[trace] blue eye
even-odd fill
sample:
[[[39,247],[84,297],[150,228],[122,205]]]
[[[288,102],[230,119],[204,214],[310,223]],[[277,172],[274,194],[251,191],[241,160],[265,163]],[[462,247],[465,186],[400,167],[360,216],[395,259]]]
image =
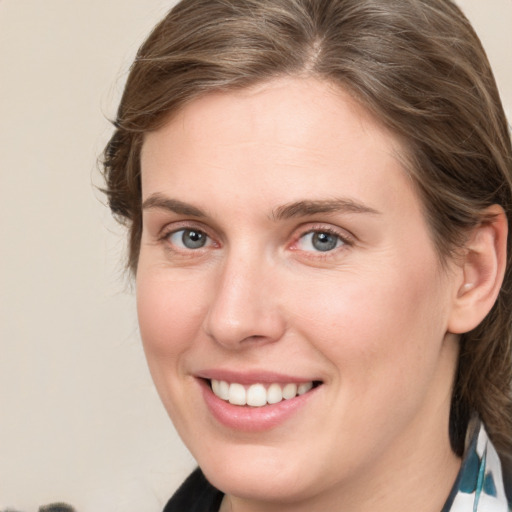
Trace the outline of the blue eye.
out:
[[[336,234],[326,231],[311,231],[302,236],[299,240],[298,245],[299,249],[306,251],[311,251],[326,252],[331,251],[343,245],[344,241]]]
[[[169,241],[174,245],[183,248],[191,250],[198,249],[205,247],[209,240],[208,239],[209,237],[203,232],[199,230],[193,229],[182,229],[169,234]]]

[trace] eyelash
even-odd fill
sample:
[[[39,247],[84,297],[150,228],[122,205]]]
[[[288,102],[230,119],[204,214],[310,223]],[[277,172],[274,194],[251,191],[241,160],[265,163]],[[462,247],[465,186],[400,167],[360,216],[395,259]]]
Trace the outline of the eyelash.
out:
[[[301,227],[295,230],[297,236],[292,236],[293,240],[287,247],[293,251],[299,251],[305,254],[305,257],[317,259],[326,259],[333,256],[338,252],[354,245],[355,241],[354,237],[345,231],[342,234],[339,230],[323,225],[310,225],[306,227]],[[194,252],[196,256],[204,249],[210,248],[213,243],[213,248],[217,248],[221,245],[216,242],[213,237],[208,234],[208,230],[189,223],[185,223],[178,226],[174,225],[170,228],[163,231],[159,237],[158,241],[166,244],[167,249],[173,253],[193,256]],[[300,241],[306,236],[314,234],[326,234],[335,237],[340,244],[333,248],[325,251],[317,250],[304,250],[297,247]],[[186,231],[199,233],[207,237],[206,245],[196,248],[178,248],[170,241],[171,237],[181,232],[185,233]]]

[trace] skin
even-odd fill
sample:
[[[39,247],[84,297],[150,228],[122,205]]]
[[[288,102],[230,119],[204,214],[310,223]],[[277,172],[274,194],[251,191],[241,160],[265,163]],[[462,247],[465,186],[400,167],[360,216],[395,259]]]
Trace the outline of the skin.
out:
[[[399,141],[342,90],[312,78],[278,79],[244,91],[209,94],[188,104],[163,127],[147,135],[142,150],[143,231],[137,277],[137,297],[140,328],[150,370],[165,407],[182,438],[213,485],[226,493],[222,511],[385,511],[408,510],[433,512],[441,509],[461,465],[449,446],[448,425],[451,390],[458,352],[458,336],[450,332],[464,280],[463,268],[450,261],[442,268],[412,183],[395,155],[403,151]],[[205,404],[196,375],[207,368],[272,371],[323,381],[310,400],[282,424],[263,432],[240,432],[217,423]],[[208,237],[205,246],[193,250],[182,244],[183,229],[199,230]],[[311,240],[311,232],[330,232],[337,247],[320,252]],[[343,199],[331,212],[312,212],[304,208],[304,201],[328,201]],[[285,206],[300,203],[293,216]]]

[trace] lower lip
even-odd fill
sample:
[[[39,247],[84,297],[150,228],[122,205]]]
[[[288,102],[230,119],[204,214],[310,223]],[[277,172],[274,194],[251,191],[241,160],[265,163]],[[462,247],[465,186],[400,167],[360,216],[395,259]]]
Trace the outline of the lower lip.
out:
[[[204,399],[211,413],[216,420],[224,426],[234,430],[249,432],[259,432],[272,429],[283,423],[307,404],[322,386],[313,389],[306,393],[287,400],[285,399],[278,403],[260,407],[238,406],[232,404],[219,398],[215,395],[206,381],[199,379]]]

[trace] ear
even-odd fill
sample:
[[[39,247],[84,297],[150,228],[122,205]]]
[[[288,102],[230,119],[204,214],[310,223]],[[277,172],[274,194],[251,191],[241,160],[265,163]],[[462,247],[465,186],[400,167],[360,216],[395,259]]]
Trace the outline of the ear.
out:
[[[480,324],[491,309],[495,302],[503,281],[507,258],[507,241],[508,225],[506,215],[502,207],[498,205],[493,205],[484,212],[487,220],[475,227],[471,233],[466,245],[457,271],[459,278],[457,283],[448,324],[448,333],[461,334],[470,331]]]

